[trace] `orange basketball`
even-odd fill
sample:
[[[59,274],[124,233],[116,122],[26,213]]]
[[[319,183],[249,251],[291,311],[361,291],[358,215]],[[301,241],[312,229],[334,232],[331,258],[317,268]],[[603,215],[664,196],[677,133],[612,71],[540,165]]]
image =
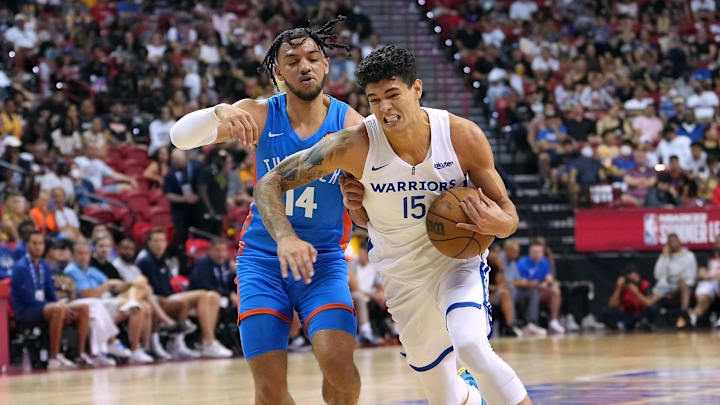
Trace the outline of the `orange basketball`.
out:
[[[477,193],[477,189],[462,187],[447,190],[437,197],[430,207],[426,219],[426,228],[430,241],[440,252],[447,256],[458,259],[465,259],[479,255],[487,249],[494,240],[494,235],[482,235],[456,226],[457,223],[472,223],[459,204],[470,194]]]

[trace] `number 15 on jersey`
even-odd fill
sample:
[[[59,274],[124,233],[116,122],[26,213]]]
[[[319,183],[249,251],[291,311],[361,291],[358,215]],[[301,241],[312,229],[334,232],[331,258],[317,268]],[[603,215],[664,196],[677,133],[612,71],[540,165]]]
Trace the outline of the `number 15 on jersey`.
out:
[[[416,196],[403,197],[403,217],[407,219],[409,214],[412,218],[416,219],[420,219],[426,216],[426,206],[423,200],[424,200],[425,196],[423,195],[414,195]]]

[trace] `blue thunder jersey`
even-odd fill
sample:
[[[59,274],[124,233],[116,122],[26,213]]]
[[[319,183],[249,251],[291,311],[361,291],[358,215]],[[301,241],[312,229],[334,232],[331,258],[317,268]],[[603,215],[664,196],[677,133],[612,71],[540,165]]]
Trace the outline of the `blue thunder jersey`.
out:
[[[287,191],[284,196],[285,212],[299,238],[313,245],[319,254],[334,253],[342,258],[350,236],[352,223],[345,209],[338,181],[342,170],[337,170],[331,174],[302,187]],[[286,94],[284,93],[268,98],[268,112],[266,123],[254,153],[256,176],[260,178],[290,155],[313,146],[328,134],[336,132],[344,127],[345,118],[349,105],[330,97],[330,104],[325,120],[319,130],[307,139],[300,138],[293,129],[286,112]],[[277,245],[266,229],[259,214],[256,203],[253,202],[240,236],[239,256],[277,256]]]

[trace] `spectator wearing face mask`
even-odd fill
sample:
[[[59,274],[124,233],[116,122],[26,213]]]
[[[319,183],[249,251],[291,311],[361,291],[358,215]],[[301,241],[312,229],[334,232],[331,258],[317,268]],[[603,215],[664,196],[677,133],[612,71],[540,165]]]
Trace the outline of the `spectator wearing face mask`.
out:
[[[606,174],[604,168],[600,162],[594,158],[594,152],[591,146],[585,145],[581,150],[581,157],[569,163],[568,167],[570,168],[569,184],[568,184],[571,202],[576,206],[578,205],[581,192],[587,192],[590,187],[601,183],[606,178]]]
[[[700,141],[703,139],[707,126],[702,123],[698,123],[694,118],[691,112],[686,112],[683,116],[682,122],[677,126],[676,133],[680,136],[684,136],[688,138],[693,142]]]
[[[629,170],[636,167],[635,159],[633,156],[633,151],[632,144],[628,141],[624,141],[619,150],[620,154],[612,160],[609,170],[610,174],[614,177],[614,180],[621,181],[623,177],[627,174]]]

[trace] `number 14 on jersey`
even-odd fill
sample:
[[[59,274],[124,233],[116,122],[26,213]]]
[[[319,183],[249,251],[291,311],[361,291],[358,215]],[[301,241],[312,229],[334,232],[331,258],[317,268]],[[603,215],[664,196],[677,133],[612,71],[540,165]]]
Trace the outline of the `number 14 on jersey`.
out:
[[[285,212],[287,216],[294,216],[294,208],[297,207],[304,209],[304,216],[307,218],[313,218],[314,210],[317,210],[317,203],[314,202],[315,187],[306,187],[304,191],[300,195],[296,201],[294,196],[295,194],[295,190],[289,190],[286,192],[285,207]]]

